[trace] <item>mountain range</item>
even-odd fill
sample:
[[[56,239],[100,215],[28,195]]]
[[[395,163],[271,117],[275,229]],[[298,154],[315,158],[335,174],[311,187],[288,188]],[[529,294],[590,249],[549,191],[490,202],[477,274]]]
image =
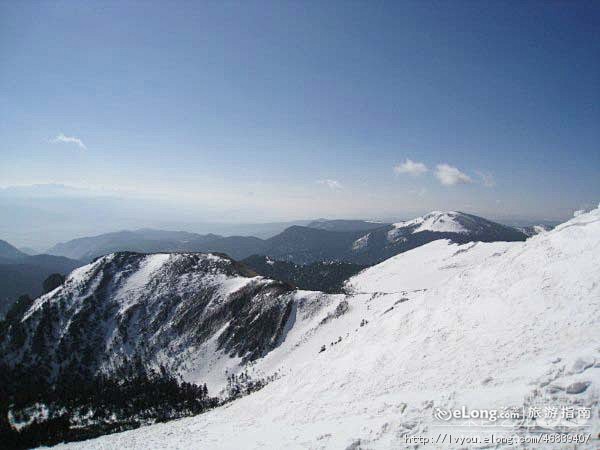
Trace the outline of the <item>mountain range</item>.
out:
[[[352,220],[320,220],[312,222],[306,226],[292,226],[267,240],[249,236],[233,236],[225,237],[213,234],[201,235],[192,233],[151,230],[124,231],[77,239],[54,246],[48,253],[86,261],[116,251],[157,252],[215,252],[224,253],[236,259],[242,259],[255,254],[300,264],[322,261],[333,260],[365,265],[375,264],[397,254],[437,239],[450,239],[455,242],[486,241],[517,241],[526,239],[527,235],[520,230],[493,222],[483,218],[460,212],[433,212],[425,216],[406,222],[391,224]]]
[[[170,252],[217,252],[241,261],[256,254],[278,262],[274,267],[257,258],[246,261],[261,274],[291,283],[298,287],[329,292],[338,289],[343,278],[351,275],[361,267],[375,264],[395,255],[438,239],[448,239],[458,243],[477,241],[524,241],[533,231],[519,230],[462,212],[434,212],[410,221],[390,224],[358,220],[331,220],[321,219],[311,222],[306,226],[290,226],[280,233],[267,239],[250,236],[224,236],[213,234],[200,234],[182,231],[169,231],[148,229],[114,232],[91,237],[80,238],[56,245],[48,251],[51,255],[27,255],[4,241],[0,249],[0,296],[2,300],[0,317],[19,295],[26,294],[35,297],[41,294],[41,284],[46,277],[53,273],[67,274],[74,268],[107,254],[124,251],[143,253]],[[322,263],[338,262],[337,266]]]
[[[168,445],[174,448],[405,448],[413,437],[435,438],[461,424],[451,413],[456,410],[525,408],[555,405],[589,409],[591,419],[533,419],[521,416],[503,422],[500,432],[529,439],[548,429],[575,430],[597,436],[600,392],[600,283],[600,210],[591,211],[525,241],[464,242],[441,238],[396,255],[347,279],[342,294],[298,290],[288,284],[263,277],[223,254],[145,253],[115,252],[73,271],[62,285],[23,308],[21,313],[2,323],[0,334],[0,364],[15,377],[33,375],[45,382],[78,373],[84,376],[115,373],[130,360],[152,370],[165,370],[191,382],[206,382],[210,391],[227,399],[232,379],[262,380],[261,389],[199,416],[86,441],[86,448],[144,448]],[[386,227],[385,241],[392,244],[422,233],[457,236],[474,233],[483,238],[505,236],[496,224],[459,213],[434,213],[418,219]],[[515,448],[501,443],[497,448]]]

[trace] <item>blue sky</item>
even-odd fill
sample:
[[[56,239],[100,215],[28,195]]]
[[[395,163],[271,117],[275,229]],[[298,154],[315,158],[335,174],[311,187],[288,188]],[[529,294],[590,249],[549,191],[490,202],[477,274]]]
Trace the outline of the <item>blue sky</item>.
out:
[[[170,204],[169,214],[194,214],[201,220],[262,221],[320,217],[406,218],[432,209],[457,209],[492,217],[566,218],[576,209],[597,204],[600,197],[600,3],[580,1],[516,2],[123,2],[1,2],[0,12],[0,186],[58,183],[130,199],[142,198]]]

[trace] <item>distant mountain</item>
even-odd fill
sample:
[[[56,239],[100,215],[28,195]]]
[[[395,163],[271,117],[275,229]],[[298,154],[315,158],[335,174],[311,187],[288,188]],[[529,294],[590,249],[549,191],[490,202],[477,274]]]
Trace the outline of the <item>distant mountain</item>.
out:
[[[40,253],[34,249],[30,247],[20,247],[19,250],[20,251],[28,255],[35,255]]]
[[[340,261],[364,265],[374,264],[402,252],[419,246],[437,239],[449,239],[458,243],[477,241],[515,241],[524,240],[528,237],[522,231],[475,216],[458,212],[433,212],[422,217],[395,224],[379,224],[365,221],[323,220],[312,222],[310,226],[291,226],[275,236],[265,239],[249,236],[233,236],[225,237],[213,234],[201,235],[195,233],[149,230],[124,231],[77,239],[56,246],[49,250],[50,253],[88,261],[112,252],[131,251],[147,253],[158,252],[215,252],[224,253],[236,259],[243,259],[255,254],[267,256],[277,260],[289,261],[298,264],[306,264],[318,261]]]
[[[303,265],[294,263],[287,261],[280,261],[274,260],[269,257],[258,255],[254,255],[240,261],[260,275],[289,283],[300,289],[333,293],[341,292],[344,281],[364,269],[364,266],[350,263],[335,261],[321,261]]]
[[[331,231],[306,227],[290,227],[282,233],[268,240],[266,255],[278,259],[304,264],[316,261],[336,260],[365,265],[371,265],[406,251],[439,239],[447,239],[457,243],[477,241],[489,242],[496,241],[523,241],[528,237],[517,229],[493,222],[483,218],[460,212],[442,212],[436,211],[415,219],[390,225],[384,225],[368,231]]]
[[[222,237],[212,234],[202,235],[179,231],[169,231],[146,229],[132,231],[122,231],[75,239],[67,242],[58,244],[47,251],[51,254],[63,256],[84,261],[90,261],[99,256],[119,251],[129,251],[146,253],[168,251],[174,252],[181,251],[202,251],[201,245]]]
[[[276,259],[291,261],[297,263],[304,264],[316,261],[339,260],[344,261],[353,242],[365,233],[364,231],[342,232],[331,231],[299,226],[294,226],[288,228],[278,235],[267,240],[265,254]]]
[[[5,241],[0,240],[0,318],[4,315],[13,302],[21,295],[27,294],[35,298],[42,293],[42,284],[49,275],[55,273],[67,274],[84,263],[64,257],[44,254],[30,256],[20,251]]]
[[[125,251],[145,253],[168,252],[215,252],[224,253],[236,259],[242,259],[255,254],[269,255],[279,259],[289,260],[299,263],[303,263],[321,260],[337,259],[350,247],[352,242],[363,234],[363,231],[345,232],[336,232],[301,226],[292,226],[275,236],[265,240],[251,236],[230,236],[226,237],[212,234],[202,235],[193,233],[153,230],[123,231],[76,239],[56,245],[50,249],[49,253],[90,262],[100,256],[114,252]]]
[[[230,236],[226,237],[221,237],[202,244],[192,246],[188,246],[188,251],[215,252],[224,253],[235,259],[242,259],[250,255],[257,254],[265,254],[268,250],[268,241],[252,236]]]
[[[203,223],[192,224],[193,228],[200,234],[213,233],[225,236],[254,236],[263,239],[267,239],[278,234],[287,228],[295,225],[306,226],[312,220],[298,220],[296,221],[279,222],[257,223]]]
[[[304,263],[322,260],[336,260],[345,254],[355,240],[364,234],[365,231],[339,232],[301,226],[292,226],[277,235],[265,240],[251,236],[230,236],[226,237],[212,234],[202,235],[192,233],[152,230],[123,231],[76,239],[56,245],[50,249],[49,253],[78,259],[89,262],[100,256],[115,252],[126,251],[145,253],[168,252],[215,252],[224,253],[236,259],[242,259],[255,254],[268,255],[281,260],[287,260],[299,263]]]
[[[522,231],[473,215],[461,212],[451,211],[447,212],[435,211],[409,221],[397,223],[371,231],[355,241],[352,246],[352,252],[346,259],[365,264],[373,264],[430,242],[441,239],[447,239],[456,243],[464,243],[478,241],[484,242],[505,241],[523,241],[528,237]]]
[[[367,231],[383,227],[384,226],[389,225],[389,223],[360,220],[336,220],[318,219],[308,224],[307,227],[312,228],[330,231]]]
[[[27,255],[16,248],[4,240],[0,240],[0,261],[4,260],[8,261],[26,257]]]

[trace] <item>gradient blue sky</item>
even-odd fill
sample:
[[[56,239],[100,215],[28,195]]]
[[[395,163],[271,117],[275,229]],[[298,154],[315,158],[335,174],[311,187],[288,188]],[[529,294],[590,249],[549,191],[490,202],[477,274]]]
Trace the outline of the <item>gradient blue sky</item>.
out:
[[[43,2],[0,2],[0,186],[59,183],[129,198],[147,198],[168,203],[172,210],[195,211],[202,220],[259,221],[320,217],[407,217],[434,209],[458,209],[493,217],[566,218],[575,209],[597,204],[600,199],[600,3],[577,1],[519,2],[309,2]],[[399,173],[393,169],[408,159],[425,165],[428,170]],[[441,183],[436,165],[449,164],[461,172]],[[82,142],[55,140],[61,133]]]

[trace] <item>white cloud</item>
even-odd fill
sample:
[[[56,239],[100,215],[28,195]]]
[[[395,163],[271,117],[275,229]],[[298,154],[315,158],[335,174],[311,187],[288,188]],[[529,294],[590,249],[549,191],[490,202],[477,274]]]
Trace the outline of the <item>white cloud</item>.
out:
[[[71,136],[67,136],[62,133],[58,134],[55,138],[51,140],[51,142],[56,143],[73,143],[77,145],[79,147],[84,150],[87,150],[87,148],[80,138]]]
[[[405,162],[394,167],[394,171],[399,174],[408,174],[412,176],[418,176],[428,171],[426,165],[420,162],[415,162],[407,158]]]
[[[343,188],[342,184],[337,180],[329,179],[326,179],[322,180],[318,180],[317,183],[320,184],[325,185],[331,189],[334,190],[339,190]]]
[[[472,179],[467,175],[455,167],[447,164],[440,164],[436,166],[436,170],[435,175],[438,179],[442,185],[449,186],[460,184],[472,183]]]
[[[496,184],[495,179],[492,173],[483,171],[476,171],[477,175],[481,178],[481,183],[486,187],[494,187]]]

